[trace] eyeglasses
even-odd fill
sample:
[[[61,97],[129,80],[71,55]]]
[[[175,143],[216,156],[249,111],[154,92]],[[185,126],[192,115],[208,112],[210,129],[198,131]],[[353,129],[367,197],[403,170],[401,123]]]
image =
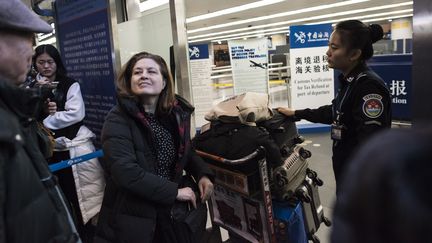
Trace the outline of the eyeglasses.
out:
[[[43,66],[46,64],[49,64],[47,65],[51,66],[56,63],[55,62],[54,60],[39,60],[38,62],[37,60],[37,64]]]

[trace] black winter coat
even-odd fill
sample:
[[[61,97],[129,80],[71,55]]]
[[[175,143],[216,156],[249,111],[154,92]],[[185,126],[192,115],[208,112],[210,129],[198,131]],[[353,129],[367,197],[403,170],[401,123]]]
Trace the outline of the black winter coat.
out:
[[[54,181],[38,145],[36,134],[37,125],[33,117],[40,99],[28,90],[20,89],[9,85],[2,80],[0,84],[0,242],[15,243],[21,242],[25,243],[32,242],[36,243],[59,242],[77,242],[78,236],[74,234],[69,220],[63,199],[54,187]]]
[[[391,125],[391,98],[390,93],[383,80],[375,73],[364,64],[359,64],[345,79],[342,74],[339,77],[340,85],[337,95],[330,105],[323,106],[316,109],[296,110],[295,117],[299,119],[305,119],[312,122],[317,122],[327,124],[337,123],[337,109],[341,112],[339,123],[346,127],[342,140],[333,140],[333,168],[337,186],[340,181],[342,173],[350,157],[358,146],[371,136],[384,128],[389,128]]]
[[[126,98],[118,98],[118,104],[110,112],[106,118],[102,131],[102,143],[104,152],[103,165],[107,176],[105,193],[97,228],[95,242],[152,242],[155,230],[158,207],[171,207],[176,199],[179,181],[181,177],[183,169],[191,173],[197,182],[204,174],[212,178],[212,173],[203,160],[194,153],[190,145],[190,120],[193,107],[180,97],[176,97],[178,101],[170,115],[162,119],[162,123],[167,122],[174,126],[173,136],[177,143],[178,157],[176,167],[176,175],[172,182],[156,175],[155,165],[156,161],[152,131],[142,123],[143,115],[140,111],[139,106],[134,100]]]

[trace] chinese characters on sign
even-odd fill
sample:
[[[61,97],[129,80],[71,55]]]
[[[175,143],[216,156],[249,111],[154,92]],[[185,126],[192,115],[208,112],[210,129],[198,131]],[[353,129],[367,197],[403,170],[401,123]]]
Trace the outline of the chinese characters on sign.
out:
[[[377,55],[371,58],[368,62],[369,67],[379,75],[385,82],[391,94],[392,102],[392,114],[393,120],[409,121],[412,119],[411,112],[412,106],[410,101],[412,92],[412,55],[407,55],[403,54],[401,55]]]
[[[299,31],[294,33],[295,38],[295,42],[300,42],[300,44],[305,44],[306,40],[308,41],[306,42],[324,41],[328,41],[329,37],[330,36],[328,31],[320,32],[308,32],[307,34],[303,31]]]
[[[314,55],[316,56],[297,57],[295,59],[295,73],[299,74],[306,73],[315,73],[328,72],[330,71],[328,65],[327,60],[327,56],[325,55],[320,56],[318,55]]]
[[[407,104],[406,94],[407,95],[405,80],[392,80],[392,81],[390,84],[390,91],[393,98],[392,99],[392,103],[401,104]]]

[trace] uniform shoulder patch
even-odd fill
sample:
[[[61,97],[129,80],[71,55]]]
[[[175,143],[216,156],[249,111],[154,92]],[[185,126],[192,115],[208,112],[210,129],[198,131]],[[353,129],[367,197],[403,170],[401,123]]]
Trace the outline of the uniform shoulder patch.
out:
[[[367,117],[372,118],[376,118],[380,116],[383,112],[384,109],[382,101],[382,96],[378,94],[368,94],[363,97],[364,102],[363,105],[363,112]]]

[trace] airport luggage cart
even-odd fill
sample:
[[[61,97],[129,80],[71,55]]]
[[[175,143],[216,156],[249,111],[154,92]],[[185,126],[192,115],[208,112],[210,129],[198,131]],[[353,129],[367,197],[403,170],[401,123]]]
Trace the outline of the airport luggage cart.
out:
[[[270,184],[267,164],[265,156],[265,149],[261,146],[252,153],[242,158],[234,160],[227,159],[198,150],[196,150],[197,154],[203,158],[209,165],[215,174],[214,193],[209,202],[209,210],[213,227],[218,226],[224,228],[231,234],[251,242],[259,242],[272,243],[276,242],[272,203],[272,197],[270,191]]]

